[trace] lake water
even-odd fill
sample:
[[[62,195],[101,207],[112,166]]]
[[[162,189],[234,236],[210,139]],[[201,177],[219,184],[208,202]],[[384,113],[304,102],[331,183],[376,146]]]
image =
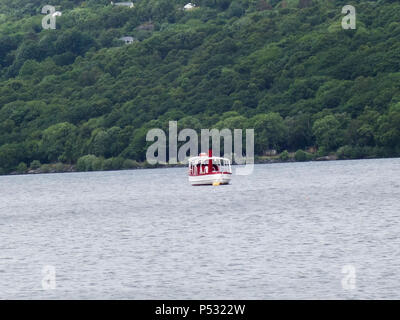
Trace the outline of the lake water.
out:
[[[368,298],[377,299],[400,298],[400,159],[318,162],[257,165],[251,176],[235,176],[230,186],[191,187],[188,183],[185,168],[0,177],[0,299],[223,299],[355,299]],[[55,268],[55,290],[44,290],[42,270],[46,265]]]

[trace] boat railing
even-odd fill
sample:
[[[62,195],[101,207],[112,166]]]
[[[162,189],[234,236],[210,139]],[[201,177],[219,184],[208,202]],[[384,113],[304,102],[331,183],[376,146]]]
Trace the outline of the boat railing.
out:
[[[209,174],[208,169],[208,165],[210,158],[206,157],[198,157],[189,162],[189,174],[192,175],[196,175]],[[231,165],[229,160],[224,158],[211,157],[212,163],[212,168],[213,166],[212,172],[232,173]]]

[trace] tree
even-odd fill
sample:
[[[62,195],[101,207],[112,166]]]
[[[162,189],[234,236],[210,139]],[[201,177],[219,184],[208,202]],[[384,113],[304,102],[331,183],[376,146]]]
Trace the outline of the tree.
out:
[[[93,135],[92,141],[90,147],[90,152],[97,156],[108,156],[108,152],[110,145],[112,141],[106,131],[100,129],[93,132],[92,137]]]
[[[56,53],[61,54],[69,51],[77,55],[83,55],[90,47],[94,45],[94,41],[88,34],[75,29],[69,29],[63,32],[61,36],[58,39],[55,44]]]
[[[312,121],[310,114],[301,113],[293,117],[288,117],[285,119],[285,123],[288,128],[288,146],[291,150],[304,149],[313,145]]]
[[[19,159],[23,158],[23,149],[21,145],[19,144],[6,144],[1,146],[0,147],[0,168],[2,168],[7,171],[11,170],[17,166],[19,162]]]
[[[40,151],[44,154],[44,159],[51,162],[61,160],[61,157],[67,162],[74,160],[74,146],[76,146],[76,138],[77,128],[73,125],[67,122],[63,122],[52,126],[47,129],[43,132],[43,136],[40,145]]]
[[[317,144],[320,147],[324,148],[329,151],[330,150],[335,150],[339,146],[341,138],[342,133],[340,129],[340,123],[334,115],[328,115],[323,118],[316,120],[312,128],[313,134],[315,135]]]
[[[77,170],[80,171],[98,171],[103,169],[103,158],[99,158],[94,155],[86,155],[84,156],[79,158],[77,162]]]
[[[314,3],[313,2],[312,0],[299,0],[299,2],[298,7],[301,8],[305,8],[310,6]]]
[[[282,150],[285,146],[288,129],[282,117],[277,113],[272,112],[267,114],[260,114],[253,117],[249,120],[249,128],[253,127],[255,131],[255,151],[257,154],[261,154],[266,151],[271,149]]]
[[[301,162],[307,161],[307,154],[302,150],[300,149],[296,151],[295,156],[295,160]]]
[[[145,159],[147,146],[149,145],[146,141],[147,130],[146,128],[142,128],[134,131],[133,136],[129,145],[121,154],[122,157],[125,158],[135,159],[139,161],[144,161]]]
[[[27,170],[28,169],[26,163],[22,162],[18,165],[17,170],[17,172],[20,173],[25,173]]]
[[[378,130],[378,134],[377,138],[380,144],[388,149],[393,150],[400,149],[400,103],[396,103],[398,104],[392,106],[389,111],[387,115],[382,115],[378,120],[379,129]]]

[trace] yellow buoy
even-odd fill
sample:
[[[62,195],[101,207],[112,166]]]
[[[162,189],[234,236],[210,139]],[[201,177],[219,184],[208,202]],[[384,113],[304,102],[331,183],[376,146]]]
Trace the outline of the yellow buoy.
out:
[[[219,186],[220,184],[220,182],[213,182],[213,186]]]

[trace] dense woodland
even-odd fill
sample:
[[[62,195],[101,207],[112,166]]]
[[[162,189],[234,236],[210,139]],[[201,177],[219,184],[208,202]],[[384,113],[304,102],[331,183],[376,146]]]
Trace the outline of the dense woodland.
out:
[[[21,172],[50,164],[78,164],[78,170],[101,170],[129,168],[145,160],[147,131],[152,128],[168,129],[168,121],[177,120],[180,128],[254,128],[256,137],[255,153],[262,155],[273,148],[286,157],[287,153],[316,147],[318,157],[334,153],[344,159],[400,156],[400,3],[396,1],[351,1],[357,10],[357,30],[341,29],[342,9],[349,1],[317,0],[196,0],[197,8],[188,12],[181,9],[189,0],[138,0],[133,8],[112,6],[108,0],[67,1],[47,0],[0,0],[0,173]],[[54,5],[63,15],[57,19],[57,30],[43,30],[41,8],[47,4]],[[139,41],[127,46],[118,38],[130,35]]]

